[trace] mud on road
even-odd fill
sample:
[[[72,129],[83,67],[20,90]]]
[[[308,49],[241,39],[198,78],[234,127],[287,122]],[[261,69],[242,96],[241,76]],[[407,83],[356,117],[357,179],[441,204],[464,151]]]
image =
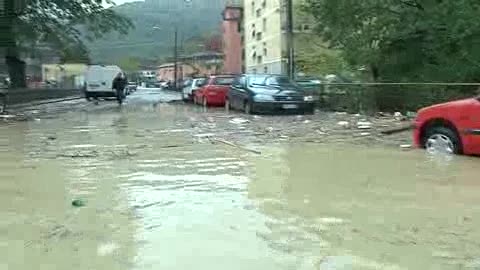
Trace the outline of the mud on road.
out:
[[[176,117],[176,126],[184,129],[188,129],[192,132],[196,132],[198,137],[219,137],[247,143],[302,142],[322,144],[341,143],[347,143],[361,145],[380,145],[405,149],[411,149],[411,132],[407,131],[386,135],[381,132],[408,126],[411,120],[404,117],[399,118],[388,114],[384,114],[373,117],[357,114],[348,114],[344,112],[327,112],[317,111],[315,115],[286,115],[274,116],[270,115],[250,116],[235,112],[227,112],[222,108],[212,108],[206,109],[183,103],[175,99],[175,95],[155,102],[151,105],[155,107],[162,103],[177,107],[182,113]],[[74,100],[55,104],[48,104],[25,106],[12,109],[11,113],[0,116],[0,120],[4,122],[29,121],[39,121],[46,118],[56,118],[58,114],[71,111],[88,112],[96,112],[115,108],[115,105],[107,103],[87,103],[82,100]],[[142,99],[137,99],[135,104],[141,103]],[[142,100],[148,104],[149,98]],[[124,110],[129,110],[127,106]]]

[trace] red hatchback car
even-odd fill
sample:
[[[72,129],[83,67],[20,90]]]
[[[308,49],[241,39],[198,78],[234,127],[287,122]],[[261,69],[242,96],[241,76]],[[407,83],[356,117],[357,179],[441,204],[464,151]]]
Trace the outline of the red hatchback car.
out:
[[[474,98],[440,104],[425,108],[420,110],[415,121],[414,142],[418,147],[426,148],[430,152],[434,153],[440,151],[452,154],[480,155],[480,97]]]
[[[199,89],[195,91],[194,100],[194,104],[200,104],[206,106],[211,106],[209,105],[218,106],[224,106],[225,104],[226,97],[231,85],[234,81],[235,77],[231,75],[215,75],[206,80],[205,84]]]

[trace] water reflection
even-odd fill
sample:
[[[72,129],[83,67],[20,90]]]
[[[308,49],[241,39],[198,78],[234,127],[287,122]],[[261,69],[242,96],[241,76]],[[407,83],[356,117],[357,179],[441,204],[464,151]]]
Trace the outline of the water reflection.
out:
[[[393,149],[356,147],[351,145],[265,144],[261,156],[226,146],[198,140],[185,106],[129,107],[120,109],[114,107],[91,111],[66,113],[40,122],[19,123],[0,129],[0,254],[6,254],[7,269],[167,269],[302,269],[459,269],[478,266],[480,205],[479,201],[478,160],[464,157],[431,157],[420,151],[400,152]],[[86,199],[86,207],[72,208],[71,199]]]
[[[254,161],[256,173],[249,185],[249,195],[259,202],[261,211],[272,218],[267,224],[269,230],[261,235],[269,245],[286,253],[300,256],[312,265],[310,269],[456,269],[469,265],[480,247],[478,221],[473,218],[479,214],[479,186],[477,174],[479,166],[475,159],[457,157],[446,162],[431,159],[422,152],[399,152],[380,149],[355,148],[338,146],[326,148],[312,147],[308,145],[292,145],[288,147],[274,148],[267,157]]]
[[[77,123],[87,127],[89,123],[76,119],[70,122],[60,119],[46,120],[42,122],[17,123],[1,129],[0,140],[8,142],[1,148],[9,151],[0,151],[0,206],[0,253],[4,255],[0,269],[50,269],[54,268],[67,269],[97,269],[100,265],[109,269],[131,269],[134,261],[136,245],[133,238],[136,224],[132,222],[130,206],[126,204],[121,190],[117,187],[115,171],[111,163],[96,161],[90,159],[64,160],[56,158],[66,147],[81,148],[76,146],[93,141],[77,132],[67,132],[79,130],[73,126]],[[71,201],[75,198],[85,198],[88,206],[81,208],[72,208]]]

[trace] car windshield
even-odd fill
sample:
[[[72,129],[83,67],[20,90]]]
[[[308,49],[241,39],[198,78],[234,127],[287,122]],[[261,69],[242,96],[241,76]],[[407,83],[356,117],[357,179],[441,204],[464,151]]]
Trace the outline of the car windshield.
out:
[[[250,86],[261,85],[265,85],[265,83],[267,76],[253,76],[248,79],[248,83]]]
[[[197,79],[195,82],[195,86],[202,86],[204,84],[205,80],[206,79]]]
[[[291,87],[295,87],[298,85],[295,83],[287,77],[283,76],[271,76],[273,77],[268,77],[266,80],[266,85],[273,86]]]
[[[228,86],[232,84],[235,78],[233,77],[218,77],[214,80],[213,84],[216,85]]]

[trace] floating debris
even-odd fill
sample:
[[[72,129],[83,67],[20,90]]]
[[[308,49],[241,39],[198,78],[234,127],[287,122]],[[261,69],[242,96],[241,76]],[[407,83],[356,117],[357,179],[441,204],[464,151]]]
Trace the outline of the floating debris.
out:
[[[347,121],[341,121],[337,123],[337,125],[344,128],[348,128],[350,127],[350,123]]]
[[[357,128],[360,129],[371,129],[373,125],[371,122],[365,121],[361,121],[357,123]]]
[[[408,144],[407,144],[400,145],[400,148],[406,150],[413,148],[412,147],[412,145]]]
[[[240,118],[234,118],[229,121],[229,122],[233,124],[237,124],[239,125],[249,123],[250,121],[246,119]]]
[[[74,200],[73,200],[71,204],[73,205],[71,206],[78,207],[83,207],[87,204],[86,203],[84,200],[80,199],[76,199]]]
[[[198,134],[194,135],[195,137],[200,138],[210,138],[215,136],[215,134],[211,133],[205,133],[203,134]]]

